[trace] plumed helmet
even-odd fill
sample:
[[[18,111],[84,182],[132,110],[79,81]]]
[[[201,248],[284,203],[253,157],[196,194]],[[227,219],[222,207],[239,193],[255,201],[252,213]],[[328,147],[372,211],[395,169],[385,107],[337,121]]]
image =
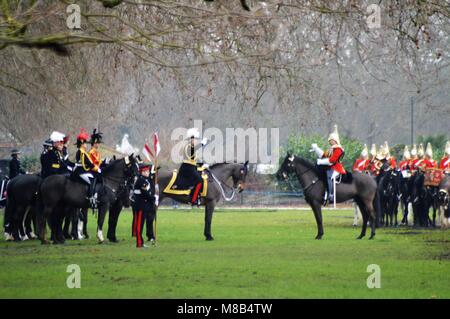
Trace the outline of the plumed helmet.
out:
[[[413,144],[413,146],[411,150],[411,156],[415,157],[416,155],[417,157],[417,148],[416,144]]]
[[[386,155],[385,154],[384,146],[382,145],[380,145],[378,149],[377,156],[376,154],[376,159],[381,160],[385,159]]]
[[[372,156],[376,156],[377,154],[377,149],[376,144],[372,144],[370,152],[371,157]]]
[[[98,129],[94,129],[92,134],[91,137],[90,143],[93,144],[98,143],[102,143],[102,133],[98,131],[96,130]]]
[[[337,125],[334,125],[334,129],[332,133],[329,135],[328,140],[328,141],[333,140],[339,145],[340,145],[340,139],[338,131],[338,129]]]
[[[63,142],[65,137],[66,137],[65,134],[62,133],[57,131],[53,131],[50,136],[50,140],[54,143],[59,142]]]
[[[187,130],[187,135],[188,139],[193,138],[198,138],[200,137],[200,133],[198,129],[199,128],[191,128]]]
[[[403,156],[404,159],[406,160],[410,160],[411,158],[411,154],[410,154],[408,146],[406,145],[404,149]]]
[[[433,156],[432,146],[430,142],[428,142],[427,145],[425,153],[428,158],[429,156],[430,160]]]
[[[420,143],[419,146],[417,154],[421,159],[423,157],[425,153],[424,151],[424,147],[422,143]]]
[[[388,158],[390,157],[390,151],[389,146],[387,141],[385,141],[384,144],[384,153],[387,159]]]
[[[361,154],[362,157],[366,158],[368,155],[368,148],[366,144],[365,143],[362,151]]]

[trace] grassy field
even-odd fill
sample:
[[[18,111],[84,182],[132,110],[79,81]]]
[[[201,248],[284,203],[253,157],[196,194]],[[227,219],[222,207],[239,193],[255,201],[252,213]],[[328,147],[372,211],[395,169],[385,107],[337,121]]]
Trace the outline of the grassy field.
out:
[[[324,211],[325,237],[320,241],[314,240],[316,228],[312,213],[308,211],[276,211],[267,210],[219,211],[214,215],[212,231],[216,241],[206,242],[203,237],[203,212],[197,208],[193,210],[160,210],[158,221],[158,246],[145,249],[135,249],[135,242],[130,236],[131,213],[126,210],[120,218],[118,232],[119,244],[106,243],[99,246],[94,238],[81,241],[69,241],[64,245],[41,246],[38,241],[15,243],[0,241],[0,298],[7,298],[450,298],[450,231],[392,228],[379,230],[375,240],[355,240],[361,228],[352,228],[352,211]],[[78,264],[81,268],[81,289],[69,289],[66,285],[68,264]],[[381,266],[381,289],[369,289],[366,284],[369,263]],[[95,220],[91,214],[89,228],[91,237],[95,237]]]

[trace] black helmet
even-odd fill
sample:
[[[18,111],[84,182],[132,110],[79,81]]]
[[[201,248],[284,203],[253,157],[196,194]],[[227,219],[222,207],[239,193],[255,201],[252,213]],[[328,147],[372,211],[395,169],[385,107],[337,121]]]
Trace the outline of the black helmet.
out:
[[[51,139],[48,139],[44,141],[43,144],[44,147],[52,147],[53,145],[53,143]]]
[[[90,140],[91,145],[92,145],[96,143],[102,143],[102,134],[101,132],[97,132],[97,129],[94,129],[93,134],[91,136],[91,142]]]

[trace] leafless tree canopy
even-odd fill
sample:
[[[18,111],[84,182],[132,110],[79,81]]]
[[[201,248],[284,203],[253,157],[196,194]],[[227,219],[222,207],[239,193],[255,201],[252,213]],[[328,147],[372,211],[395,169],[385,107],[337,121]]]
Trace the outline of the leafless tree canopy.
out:
[[[109,0],[87,1],[38,1],[0,0],[0,134],[13,141],[28,143],[44,137],[54,128],[74,133],[81,125],[90,128],[100,123],[102,130],[110,132],[111,142],[126,131],[133,133],[136,139],[141,139],[148,133],[143,127],[166,129],[190,125],[192,119],[201,118],[206,124],[220,127],[235,126],[281,127],[286,129],[285,135],[292,131],[314,131],[324,129],[333,122],[343,122],[344,133],[369,140],[390,138],[407,139],[402,129],[411,98],[420,106],[417,130],[430,133],[434,130],[447,130],[450,115],[449,96],[449,59],[450,3],[446,1],[389,0],[380,2],[381,28],[369,28],[367,17],[372,14],[367,8],[373,1],[292,0],[244,1],[233,0],[127,1]],[[79,4],[81,11],[81,28],[73,31],[67,27],[67,7],[73,2]]]

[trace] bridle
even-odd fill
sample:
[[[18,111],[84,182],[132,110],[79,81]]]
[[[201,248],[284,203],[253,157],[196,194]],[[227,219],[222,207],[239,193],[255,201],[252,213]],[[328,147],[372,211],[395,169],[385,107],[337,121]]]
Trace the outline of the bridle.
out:
[[[316,185],[319,180],[319,177],[316,176],[308,185],[303,187],[303,191],[306,193],[311,188],[315,185]],[[296,170],[295,172],[299,180],[307,173],[310,171],[312,171],[312,168],[307,168],[306,170],[300,173],[300,175]],[[294,168],[293,162],[294,164],[295,157],[293,154],[292,159],[288,159],[290,163],[287,164],[290,170]],[[285,180],[287,180],[290,185],[292,189],[294,189],[291,181],[286,177]],[[289,170],[288,173],[290,173]]]

